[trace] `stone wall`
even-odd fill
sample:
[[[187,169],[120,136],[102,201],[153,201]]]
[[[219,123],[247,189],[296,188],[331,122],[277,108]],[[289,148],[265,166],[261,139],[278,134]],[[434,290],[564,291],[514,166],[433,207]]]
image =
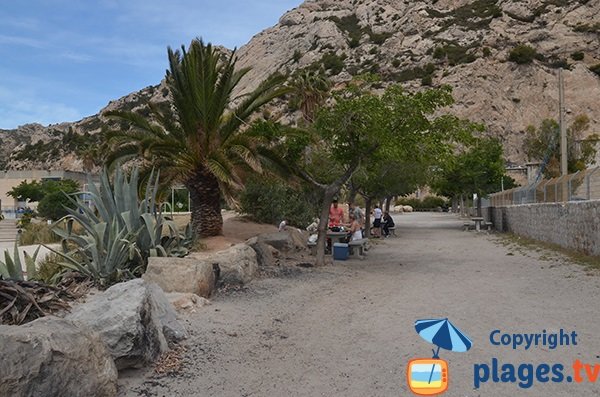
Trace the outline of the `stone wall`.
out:
[[[600,256],[600,199],[591,201],[541,204],[532,204],[489,208],[488,213],[497,231],[508,232],[537,240],[555,244],[582,252],[586,254]]]

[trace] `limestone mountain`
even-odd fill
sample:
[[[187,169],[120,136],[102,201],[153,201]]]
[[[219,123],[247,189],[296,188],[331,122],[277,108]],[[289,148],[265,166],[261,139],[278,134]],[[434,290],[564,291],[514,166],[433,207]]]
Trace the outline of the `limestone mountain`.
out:
[[[538,125],[545,118],[558,118],[558,68],[564,68],[567,121],[584,112],[591,120],[591,132],[600,132],[600,109],[597,105],[600,95],[600,0],[474,0],[439,0],[419,1],[397,0],[309,0],[282,16],[278,24],[258,34],[238,50],[239,67],[253,67],[240,85],[241,92],[253,89],[264,79],[275,72],[290,73],[302,68],[323,68],[334,82],[341,85],[359,74],[368,72],[380,75],[382,87],[396,81],[412,91],[424,86],[448,84],[454,87],[455,104],[452,108],[457,115],[486,124],[489,134],[500,137],[504,145],[506,160],[517,163],[528,161],[522,149],[526,127],[531,124]],[[76,122],[45,127],[28,125],[12,131],[0,131],[1,150],[13,152],[7,162],[6,153],[0,153],[0,168],[4,159],[8,168],[49,166],[72,169],[83,169],[82,155],[86,146],[79,141],[93,142],[101,123],[98,115]],[[146,101],[165,101],[169,91],[161,84],[129,95],[111,103],[105,109],[123,108],[144,110]],[[298,116],[294,107],[281,100],[270,112],[271,116],[292,124]]]

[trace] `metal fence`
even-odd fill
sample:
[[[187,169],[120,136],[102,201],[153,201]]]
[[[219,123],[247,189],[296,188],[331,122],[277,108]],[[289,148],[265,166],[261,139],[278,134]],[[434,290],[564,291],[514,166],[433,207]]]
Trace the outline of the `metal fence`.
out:
[[[547,180],[542,180],[536,183],[526,186],[512,189],[490,195],[491,206],[497,207],[501,206],[536,203],[548,203],[600,199],[600,166],[575,173]]]

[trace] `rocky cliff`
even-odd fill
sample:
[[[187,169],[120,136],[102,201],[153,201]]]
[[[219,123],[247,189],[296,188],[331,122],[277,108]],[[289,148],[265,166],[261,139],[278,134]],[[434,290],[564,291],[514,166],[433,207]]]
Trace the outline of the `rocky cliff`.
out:
[[[452,109],[460,116],[486,124],[490,134],[500,137],[505,147],[506,160],[516,163],[526,162],[522,147],[526,125],[539,123],[545,118],[558,118],[558,68],[564,68],[567,120],[584,112],[591,120],[591,132],[600,132],[600,109],[597,105],[600,95],[600,68],[593,68],[600,63],[600,0],[577,1],[555,0],[440,0],[420,1],[386,0],[310,0],[282,16],[278,24],[256,35],[249,43],[238,50],[239,66],[251,66],[252,70],[241,83],[241,91],[251,90],[262,80],[274,72],[290,73],[300,68],[322,66],[336,83],[345,83],[355,75],[367,72],[380,74],[383,85],[397,81],[413,91],[429,85],[451,84],[454,88],[455,104]],[[6,166],[12,168],[47,166],[77,169],[82,168],[81,149],[69,152],[68,145],[59,145],[57,162],[43,147],[33,159],[22,154],[38,142],[57,142],[71,131],[78,134],[93,133],[99,130],[99,118],[95,116],[76,123],[55,125],[44,128],[37,125],[24,126],[14,131],[0,131],[3,150],[10,150],[19,144]],[[159,84],[115,101],[106,108],[141,109],[146,100],[164,100],[167,94],[164,86]],[[527,45],[535,50],[528,59],[518,58],[521,63],[508,60],[510,52],[520,45]],[[284,120],[293,120],[294,112],[282,103],[272,114]]]

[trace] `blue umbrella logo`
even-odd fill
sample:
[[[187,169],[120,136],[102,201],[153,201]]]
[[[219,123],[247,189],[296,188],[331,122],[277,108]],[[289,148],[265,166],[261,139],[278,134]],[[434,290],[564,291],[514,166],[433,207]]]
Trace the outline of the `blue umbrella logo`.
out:
[[[451,351],[458,352],[466,352],[472,347],[472,341],[466,335],[457,328],[446,318],[442,319],[424,319],[415,321],[415,329],[420,336],[427,341],[437,346],[437,351],[433,348],[433,359],[438,359],[440,348]],[[433,375],[435,366],[433,366],[429,378],[430,384]]]

